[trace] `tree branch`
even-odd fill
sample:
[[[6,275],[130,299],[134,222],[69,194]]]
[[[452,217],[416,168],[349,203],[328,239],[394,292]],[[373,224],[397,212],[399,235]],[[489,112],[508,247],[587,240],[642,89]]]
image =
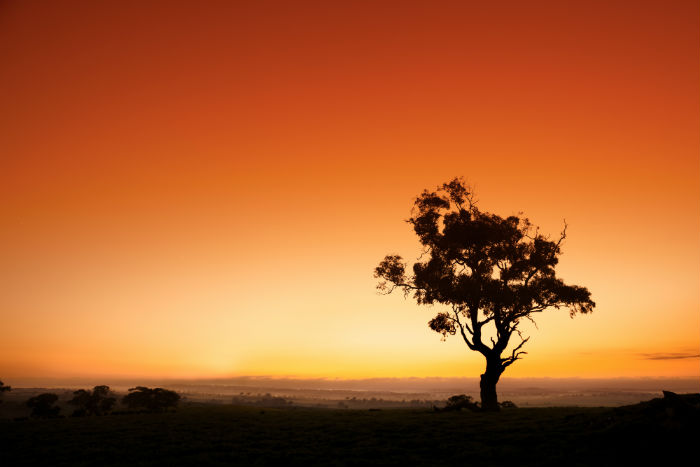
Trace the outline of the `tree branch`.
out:
[[[568,227],[568,223],[567,225],[565,218],[564,221],[564,227],[560,235],[560,239],[557,242],[557,248],[558,248],[566,237],[566,231]]]
[[[476,350],[475,345],[471,342],[469,340],[464,330],[464,327],[461,322],[459,318],[459,312],[460,312],[459,308],[454,305],[452,306],[453,312],[455,317],[454,320],[458,325],[463,339],[467,345],[471,350]],[[467,325],[467,328],[472,336],[473,334]]]
[[[494,320],[495,316],[496,315],[492,315],[484,320],[476,323],[479,329],[483,327],[484,325],[493,320]]]
[[[520,359],[521,355],[527,354],[527,352],[520,350],[524,345],[528,340],[529,342],[530,337],[522,338],[521,332],[517,331],[521,338],[521,343],[512,350],[511,356],[501,360],[504,369],[506,368],[519,359]]]

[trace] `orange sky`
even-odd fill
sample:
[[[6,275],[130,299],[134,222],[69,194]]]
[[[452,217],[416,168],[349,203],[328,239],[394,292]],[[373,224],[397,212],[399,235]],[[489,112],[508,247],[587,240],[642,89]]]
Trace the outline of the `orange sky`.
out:
[[[506,215],[522,211],[545,231],[557,234],[566,218],[569,228],[559,271],[567,281],[588,287],[598,305],[594,313],[571,320],[565,311],[540,315],[526,358],[509,368],[505,376],[700,376],[700,360],[686,357],[700,354],[700,7],[696,1],[504,2],[294,2],[1,2],[0,10],[0,377],[111,375],[185,376],[280,375],[343,377],[404,376],[477,376],[483,369],[482,357],[454,338],[444,342],[426,326],[436,309],[417,307],[410,299],[376,294],[372,270],[386,253],[417,255],[417,241],[406,222],[414,196],[460,174],[476,188],[482,209]]]

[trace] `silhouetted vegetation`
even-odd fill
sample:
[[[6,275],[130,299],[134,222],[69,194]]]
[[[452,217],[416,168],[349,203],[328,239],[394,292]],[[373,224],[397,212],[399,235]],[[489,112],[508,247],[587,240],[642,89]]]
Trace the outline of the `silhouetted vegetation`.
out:
[[[480,409],[479,403],[473,401],[471,396],[462,394],[458,395],[452,396],[448,399],[446,404],[442,411],[452,411],[465,409],[473,411],[481,410]]]
[[[293,404],[292,402],[282,397],[277,396],[273,396],[269,393],[256,397],[246,396],[242,395],[233,397],[231,401],[233,405],[248,405],[266,407],[282,407]]]
[[[464,409],[472,411],[477,411],[481,410],[479,402],[475,402],[472,397],[464,394],[449,397],[443,408],[439,408],[433,405],[435,411],[441,411],[445,412],[454,411],[458,411]],[[511,401],[504,401],[499,403],[500,408],[511,409],[517,408],[517,405]]]
[[[30,416],[34,418],[53,418],[57,417],[60,411],[60,407],[54,405],[58,400],[58,396],[53,393],[43,393],[36,396],[32,397],[26,401],[26,406],[30,408],[31,412]]]
[[[430,408],[366,410],[291,408],[266,408],[225,405],[184,405],[176,413],[156,414],[134,412],[104,417],[14,421],[0,418],[0,457],[4,465],[21,466],[45,465],[100,466],[131,465],[147,466],[166,465],[279,465],[300,466],[325,465],[516,466],[556,466],[683,465],[694,457],[700,429],[700,395],[668,395],[636,405],[614,408],[523,408],[493,412],[461,410],[435,413]]]
[[[517,408],[517,406],[514,402],[507,400],[505,401],[500,402],[500,407],[503,408],[509,409],[513,409]]]
[[[103,415],[111,412],[116,403],[117,399],[112,395],[109,386],[103,385],[93,387],[93,391],[80,389],[74,392],[74,397],[67,403],[76,406],[72,416],[98,415]]]
[[[479,403],[473,401],[471,396],[468,396],[463,394],[461,395],[451,396],[447,401],[445,408],[447,410],[452,410],[465,408],[474,411],[479,409]]]
[[[407,264],[400,255],[387,255],[375,270],[375,277],[381,279],[377,289],[387,294],[399,288],[407,295],[412,293],[418,304],[429,305],[438,304],[448,306],[447,311],[440,311],[429,323],[430,328],[446,337],[459,333],[469,349],[480,353],[486,358],[486,368],[480,383],[481,407],[486,410],[499,410],[496,384],[504,370],[527,353],[522,349],[530,337],[523,337],[518,327],[523,320],[532,320],[534,314],[550,308],[567,308],[571,315],[591,312],[595,305],[587,288],[566,284],[554,273],[566,235],[566,224],[556,242],[545,236],[524,217],[515,215],[504,218],[478,209],[471,189],[460,179],[455,179],[433,191],[425,190],[415,201],[410,222],[424,250],[423,260],[412,265],[412,273],[407,273]],[[487,323],[493,332],[489,343],[485,341],[484,330]],[[520,342],[510,346],[513,335],[520,337]]]
[[[5,392],[11,391],[11,387],[9,386],[4,385],[4,384],[1,380],[0,382],[0,396],[4,393]],[[0,402],[1,404],[2,402],[2,398],[0,397]]]
[[[129,393],[123,397],[122,402],[128,407],[132,409],[144,409],[151,412],[161,412],[177,406],[181,396],[174,391],[161,388],[156,388],[152,389],[147,387],[139,386],[134,388],[129,389]]]

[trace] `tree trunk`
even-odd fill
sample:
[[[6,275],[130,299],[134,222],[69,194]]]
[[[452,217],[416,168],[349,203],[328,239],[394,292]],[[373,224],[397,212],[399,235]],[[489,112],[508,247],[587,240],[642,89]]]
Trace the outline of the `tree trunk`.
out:
[[[497,383],[503,370],[500,364],[500,358],[496,359],[487,359],[487,365],[485,373],[481,375],[480,386],[481,406],[483,411],[499,411],[499,406],[496,388]]]

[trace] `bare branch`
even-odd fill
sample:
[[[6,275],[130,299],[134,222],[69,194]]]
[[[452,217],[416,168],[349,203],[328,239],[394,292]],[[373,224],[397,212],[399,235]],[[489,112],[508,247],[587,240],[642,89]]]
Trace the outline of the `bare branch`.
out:
[[[529,315],[524,316],[534,325],[537,330],[539,330],[539,329],[536,322],[535,323],[534,319]]]
[[[503,367],[505,368],[509,366],[513,363],[521,358],[521,356],[528,353],[520,350],[524,345],[528,340],[529,342],[530,337],[522,338],[520,331],[516,330],[521,338],[521,343],[512,350],[511,356],[501,360]]]
[[[560,235],[560,237],[556,244],[558,248],[566,237],[566,233],[568,226],[568,225],[565,219],[564,220],[564,227]]]

